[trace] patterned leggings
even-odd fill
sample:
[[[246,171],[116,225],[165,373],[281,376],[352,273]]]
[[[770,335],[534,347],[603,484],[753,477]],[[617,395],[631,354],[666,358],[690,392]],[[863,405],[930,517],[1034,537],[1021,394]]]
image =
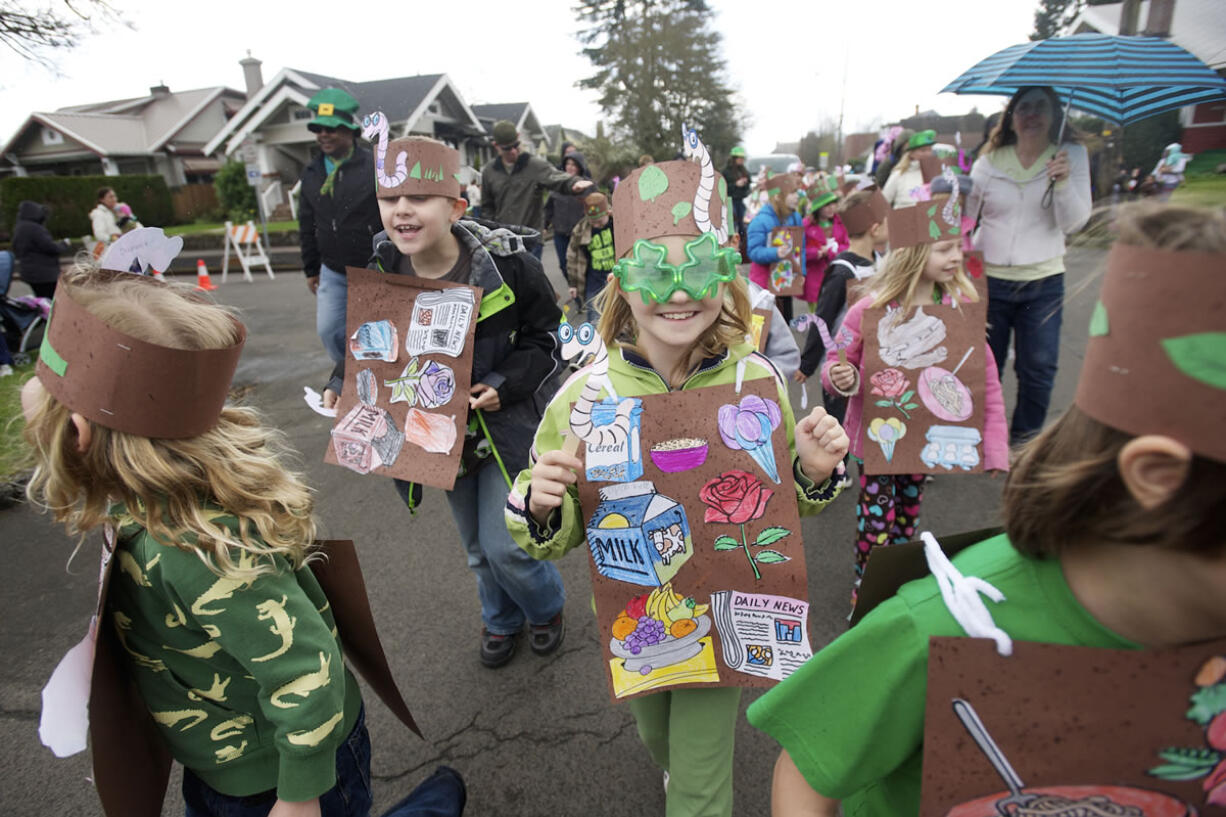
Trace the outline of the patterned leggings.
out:
[[[855,561],[856,586],[858,586],[872,548],[911,541],[915,538],[923,493],[924,475],[865,475],[861,469],[859,501],[857,507],[857,531]]]

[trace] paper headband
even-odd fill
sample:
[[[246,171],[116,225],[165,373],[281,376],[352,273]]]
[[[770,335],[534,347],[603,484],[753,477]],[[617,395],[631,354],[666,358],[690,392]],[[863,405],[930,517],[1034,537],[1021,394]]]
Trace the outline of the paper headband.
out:
[[[374,156],[375,166],[376,194],[377,198],[398,198],[402,196],[443,196],[456,199],[461,197],[459,152],[439,142],[420,138],[406,138],[388,141],[389,123],[384,112],[374,112],[363,119],[363,137],[375,144]]]
[[[768,177],[764,184],[764,187],[770,196],[781,195],[785,196],[799,189],[801,185],[801,179],[796,173],[778,173]]]
[[[1086,351],[1075,402],[1085,414],[1106,425],[1131,434],[1162,434],[1182,442],[1198,454],[1226,463],[1226,310],[1226,254],[1166,251],[1115,243],[1109,254],[1100,297],[1092,314]]]
[[[220,415],[246,338],[246,328],[235,319],[239,339],[229,348],[210,350],[173,349],[133,338],[112,328],[72,298],[72,287],[59,287],[35,373],[50,394],[73,411],[106,428],[150,438],[182,439],[197,436],[214,427]],[[128,276],[149,286],[165,286],[150,278]],[[129,275],[104,271],[104,276]]]
[[[711,231],[721,244],[728,239],[730,206],[723,177],[717,172],[705,177],[701,165],[691,161],[677,160],[648,165],[637,169],[624,179],[614,190],[612,203],[615,246],[618,258],[627,256],[638,239],[651,240],[666,236],[694,237]]]
[[[876,223],[885,224],[890,211],[888,202],[879,190],[873,189],[869,198],[865,201],[845,209],[841,212],[840,217],[849,235],[854,236],[865,234]]]
[[[959,238],[961,234],[961,209],[955,200],[950,207],[949,195],[939,195],[926,202],[917,202],[915,206],[890,210],[886,221],[891,249],[912,246]]]

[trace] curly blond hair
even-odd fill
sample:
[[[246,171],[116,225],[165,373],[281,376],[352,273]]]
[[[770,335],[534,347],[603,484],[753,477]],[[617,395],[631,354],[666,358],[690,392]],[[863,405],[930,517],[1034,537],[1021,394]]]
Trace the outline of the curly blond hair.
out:
[[[284,467],[289,451],[280,433],[264,426],[255,409],[227,405],[213,429],[188,439],[153,439],[110,429],[91,422],[88,448],[81,452],[72,410],[41,388],[35,398],[23,433],[34,451],[35,470],[26,492],[31,500],[45,508],[79,538],[105,523],[133,520],[160,543],[194,553],[219,576],[247,580],[275,571],[272,556],[281,555],[296,568],[305,563],[316,530],[311,492],[299,474]],[[103,282],[83,271],[65,273],[58,286],[92,314],[130,337],[173,348],[202,350],[228,347],[237,341],[239,329],[229,309],[203,300],[185,285],[154,286],[135,277]],[[237,533],[217,521],[219,514],[238,517]],[[235,556],[251,554],[250,566],[240,566]],[[115,502],[124,504],[123,516],[115,516]]]

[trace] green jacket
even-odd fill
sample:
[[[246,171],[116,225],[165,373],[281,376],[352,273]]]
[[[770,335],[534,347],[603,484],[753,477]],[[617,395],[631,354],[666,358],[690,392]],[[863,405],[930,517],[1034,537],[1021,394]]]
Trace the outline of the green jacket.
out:
[[[683,390],[735,383],[738,360],[746,359],[744,381],[774,377],[778,390],[778,400],[792,458],[799,512],[802,516],[818,513],[840,493],[836,480],[830,479],[817,485],[802,473],[795,456],[794,433],[795,422],[785,383],[771,362],[747,343],[740,343],[721,356],[707,359],[682,385]],[[566,501],[544,529],[539,527],[527,512],[531,467],[519,473],[508,499],[506,521],[513,540],[536,559],[557,559],[585,541],[585,529],[576,486],[569,487]],[[540,452],[560,449],[569,423],[570,408],[585,386],[591,367],[585,367],[574,374],[557,393],[548,406],[538,428],[530,455],[534,464]],[[618,394],[623,397],[664,393],[670,390],[665,380],[642,358],[630,350],[620,348],[609,351],[609,375]]]
[[[511,225],[524,225],[539,231],[543,229],[544,191],[573,194],[573,186],[578,182],[589,181],[579,177],[570,175],[556,168],[540,157],[521,152],[510,172],[498,157],[489,161],[482,170],[481,184],[482,196],[481,206],[483,218]]]
[[[283,558],[273,559],[278,572],[249,582],[220,578],[192,551],[159,543],[129,517],[121,516],[106,609],[142,698],[175,759],[225,795],[246,796],[276,788],[279,798],[298,801],[317,797],[335,785],[335,753],[356,722],[361,705],[360,689],[344,663],[329,603],[309,568],[294,571]],[[237,519],[218,511],[213,521],[237,530]],[[235,552],[235,560],[252,558]]]

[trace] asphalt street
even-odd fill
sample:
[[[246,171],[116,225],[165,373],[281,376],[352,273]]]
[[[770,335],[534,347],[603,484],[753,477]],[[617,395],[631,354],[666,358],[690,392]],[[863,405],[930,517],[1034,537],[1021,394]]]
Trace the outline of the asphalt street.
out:
[[[567,586],[567,637],[561,651],[547,659],[534,656],[524,644],[510,665],[492,672],[478,664],[480,620],[474,579],[468,570],[443,493],[429,488],[421,512],[412,519],[387,479],[360,476],[322,461],[330,423],[305,407],[303,386],[321,387],[330,368],[315,333],[314,302],[299,272],[246,282],[234,277],[215,296],[240,308],[251,332],[234,382],[245,400],[263,410],[301,454],[301,465],[315,489],[322,537],[356,540],[374,612],[393,670],[427,740],[420,740],[400,725],[372,694],[366,697],[373,748],[375,815],[399,799],[441,763],[458,768],[468,782],[470,815],[662,815],[665,803],[661,775],[640,745],[628,708],[609,702],[590,602],[589,560],[580,549],[558,563]],[[58,760],[38,740],[40,689],[63,653],[83,636],[96,596],[96,540],[90,537],[72,560],[74,543],[46,516],[24,504],[0,512],[0,541],[6,562],[0,602],[0,815],[101,815],[92,787],[87,753]],[[803,520],[809,576],[813,646],[818,649],[844,630],[851,582],[855,491],[848,491],[821,515]],[[979,475],[938,476],[927,488],[921,525],[939,535],[995,525],[1002,481]],[[1072,401],[1096,285],[1080,286],[1097,273],[1103,252],[1076,249],[1068,254],[1069,284],[1053,416]],[[735,784],[737,815],[765,815],[777,745],[742,719],[737,734]],[[175,774],[163,814],[184,813]],[[551,246],[544,251],[547,271],[560,289],[558,266]],[[1011,370],[1005,377],[1006,401],[1011,408],[1015,387]],[[800,414],[799,388],[793,385],[793,406]],[[762,693],[746,691],[742,707]],[[809,398],[820,397],[812,381]]]

